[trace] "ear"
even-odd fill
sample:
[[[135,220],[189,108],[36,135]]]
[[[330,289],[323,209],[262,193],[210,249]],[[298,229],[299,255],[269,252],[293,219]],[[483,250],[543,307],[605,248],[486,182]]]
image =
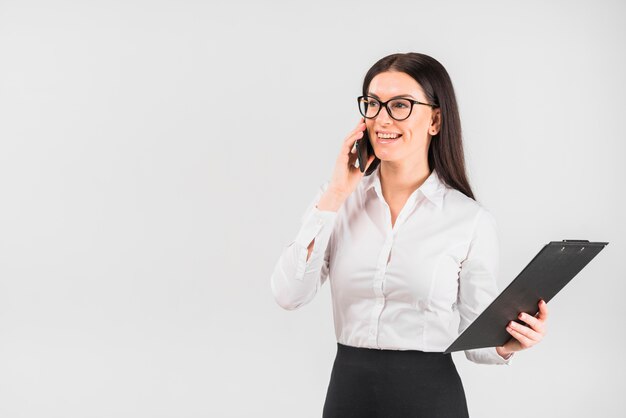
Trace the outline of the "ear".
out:
[[[431,136],[433,136],[439,133],[441,126],[441,110],[440,108],[436,108],[432,110],[431,118],[431,122],[429,127],[428,132]]]

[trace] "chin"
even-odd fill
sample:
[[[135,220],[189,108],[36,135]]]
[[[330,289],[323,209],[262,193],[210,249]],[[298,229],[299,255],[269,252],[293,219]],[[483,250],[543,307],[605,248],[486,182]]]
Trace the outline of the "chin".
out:
[[[399,156],[395,155],[397,153],[390,152],[387,150],[374,150],[375,156],[382,161],[395,161],[400,159]]]

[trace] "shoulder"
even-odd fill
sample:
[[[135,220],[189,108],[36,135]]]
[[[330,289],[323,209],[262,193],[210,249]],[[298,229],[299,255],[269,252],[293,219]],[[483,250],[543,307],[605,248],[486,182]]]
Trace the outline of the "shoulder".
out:
[[[496,224],[496,218],[489,209],[477,201],[469,197],[457,190],[446,186],[446,189],[444,194],[442,210],[450,215],[455,215],[462,218],[473,225],[474,229],[480,224],[491,224],[494,228]]]

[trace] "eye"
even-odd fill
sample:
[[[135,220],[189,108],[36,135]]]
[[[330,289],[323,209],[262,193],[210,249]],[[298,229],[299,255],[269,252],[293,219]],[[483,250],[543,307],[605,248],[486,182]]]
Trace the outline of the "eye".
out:
[[[408,108],[408,105],[406,103],[402,102],[395,102],[391,104],[393,108],[402,109]]]
[[[379,103],[377,101],[373,101],[371,100],[366,102],[369,107],[374,107],[372,108],[378,107]]]

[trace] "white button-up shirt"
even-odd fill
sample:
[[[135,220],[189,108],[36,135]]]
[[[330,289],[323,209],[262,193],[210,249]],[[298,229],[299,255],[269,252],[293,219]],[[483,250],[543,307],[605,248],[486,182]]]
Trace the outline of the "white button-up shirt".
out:
[[[285,246],[271,276],[271,289],[278,304],[289,311],[309,303],[328,278],[330,284],[337,341],[345,345],[368,348],[443,352],[456,338],[491,302],[498,294],[496,279],[499,271],[499,246],[495,218],[477,202],[443,183],[434,170],[420,187],[411,194],[392,227],[390,210],[382,194],[379,168],[369,176],[365,176],[337,212],[319,210],[316,205],[330,182],[323,183],[302,217],[300,228],[294,241]],[[465,351],[466,357],[473,362],[488,364],[510,364],[512,355],[505,361],[493,347]],[[314,238],[315,242],[309,261],[307,247]]]

